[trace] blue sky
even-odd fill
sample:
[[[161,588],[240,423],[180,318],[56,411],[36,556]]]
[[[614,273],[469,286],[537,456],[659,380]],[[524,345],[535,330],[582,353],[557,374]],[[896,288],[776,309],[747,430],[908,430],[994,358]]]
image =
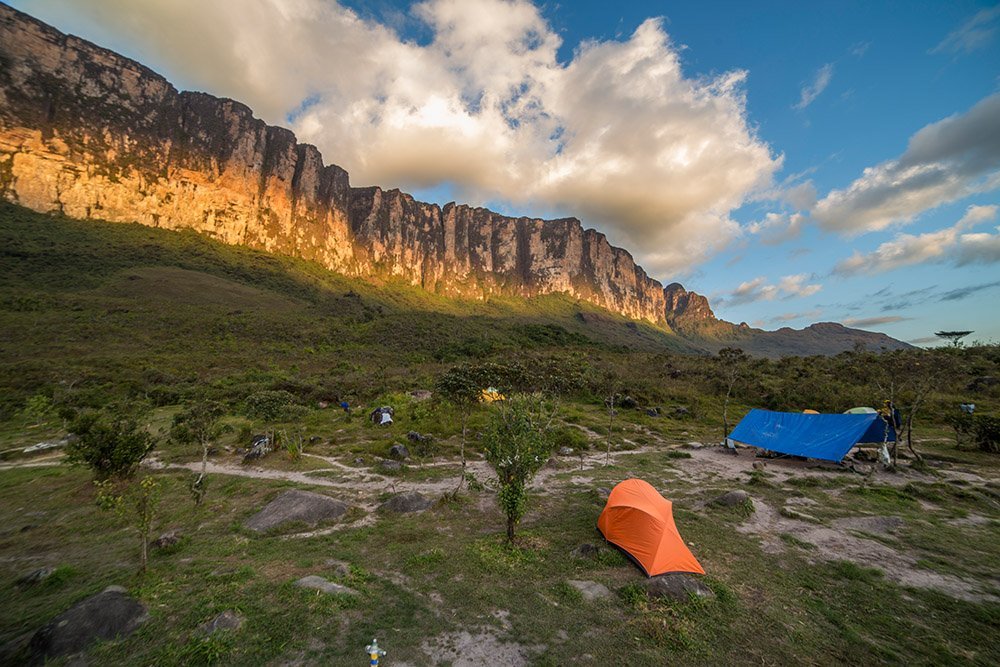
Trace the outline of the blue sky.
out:
[[[266,121],[286,124],[352,173],[352,183],[400,186],[432,202],[468,201],[513,214],[578,217],[630,250],[654,277],[707,294],[719,316],[768,328],[834,321],[885,332],[901,340],[926,341],[938,329],[973,329],[973,339],[1000,341],[1000,233],[1000,7],[994,2],[537,2],[492,0],[433,0],[418,4],[382,1],[272,0],[202,3],[191,0],[19,0],[11,4],[59,27],[118,50],[158,70],[179,86],[244,100]]]

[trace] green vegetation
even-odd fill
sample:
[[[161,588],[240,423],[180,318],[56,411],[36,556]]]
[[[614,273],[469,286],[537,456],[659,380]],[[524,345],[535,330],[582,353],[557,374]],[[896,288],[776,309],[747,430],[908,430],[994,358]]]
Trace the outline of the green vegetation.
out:
[[[69,426],[76,439],[67,446],[67,462],[89,466],[99,480],[103,480],[112,477],[126,478],[132,476],[141,462],[155,445],[155,439],[134,417],[120,413],[106,414],[93,411],[85,411]]]
[[[513,396],[499,403],[498,408],[492,415],[483,432],[482,445],[486,460],[496,472],[499,504],[506,517],[506,532],[509,543],[514,541],[516,525],[526,512],[526,485],[547,460],[550,449],[544,424],[540,423],[544,418],[537,406],[542,400],[540,396]]]
[[[0,207],[0,508],[0,663],[20,663],[32,632],[77,601],[116,583],[147,605],[151,619],[133,635],[87,649],[92,664],[357,664],[374,636],[394,660],[426,665],[430,651],[454,662],[448,648],[465,632],[480,641],[519,646],[528,664],[769,664],[898,662],[996,664],[1000,557],[1000,457],[975,442],[970,429],[958,448],[946,419],[970,401],[987,426],[1000,398],[1000,348],[992,345],[774,360],[743,358],[735,382],[730,358],[693,354],[678,337],[556,296],[533,300],[452,301],[400,284],[370,285],[331,274],[305,262],[219,244],[190,233],[71,220]],[[750,407],[831,412],[885,400],[887,368],[896,381],[893,399],[912,414],[913,444],[924,464],[901,451],[898,471],[871,476],[783,459],[754,471],[747,451],[736,457],[685,443],[711,443]],[[676,525],[706,570],[714,601],[669,602],[647,598],[639,570],[594,531],[602,492],[628,476],[648,479],[673,502]],[[290,526],[260,536],[243,528],[244,521],[288,487],[319,491],[352,505],[332,524]],[[133,471],[155,438],[155,463],[123,486],[94,489],[92,470],[62,465],[60,447],[24,453],[26,447],[88,432],[79,417],[104,425],[92,433],[130,433],[137,438],[107,449],[108,439],[80,438],[69,451],[102,451],[98,474]],[[516,542],[509,544],[502,529],[510,517],[486,458],[516,440],[545,465],[522,490]],[[545,419],[503,421],[498,406],[472,399],[486,384],[512,394],[544,390]],[[369,510],[404,489],[441,501],[425,513],[396,515]],[[918,362],[950,368],[920,397],[906,384],[908,367]],[[145,573],[136,573],[136,544],[171,529],[184,535],[173,547],[149,550]],[[292,585],[305,575],[318,575],[359,591],[357,597],[319,594]],[[204,637],[197,628],[227,609],[245,617],[242,629]],[[278,449],[246,466],[239,463],[254,434],[278,435]],[[745,487],[753,500],[727,511],[707,506],[721,492]],[[588,601],[570,581],[596,581],[618,595]],[[190,499],[192,476],[213,464],[211,493]],[[395,444],[406,444],[412,456],[395,471],[381,466]],[[365,415],[380,404],[394,406],[394,424],[376,427]],[[828,541],[832,530],[840,541],[861,540],[879,561]],[[40,566],[54,569],[41,584],[17,583]],[[855,520],[898,517],[885,531]],[[572,555],[584,543],[602,545],[592,558]],[[117,523],[98,504],[124,512]]]

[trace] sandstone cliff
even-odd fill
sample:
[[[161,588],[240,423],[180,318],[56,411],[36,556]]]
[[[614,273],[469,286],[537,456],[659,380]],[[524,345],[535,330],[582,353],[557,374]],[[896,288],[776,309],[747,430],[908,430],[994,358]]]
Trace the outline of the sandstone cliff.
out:
[[[135,62],[55,29],[0,3],[0,196],[34,210],[175,229],[190,228],[231,244],[240,244],[314,260],[334,271],[361,277],[392,277],[438,292],[482,299],[494,294],[525,296],[562,292],[629,317],[666,326],[663,287],[645,273],[625,250],[611,246],[603,234],[583,228],[577,219],[548,220],[506,217],[484,209],[452,204],[442,207],[420,202],[396,190],[350,187],[348,174],[336,165],[325,165],[316,147],[297,143],[291,131],[267,125],[240,103],[199,93],[179,92],[162,77]]]

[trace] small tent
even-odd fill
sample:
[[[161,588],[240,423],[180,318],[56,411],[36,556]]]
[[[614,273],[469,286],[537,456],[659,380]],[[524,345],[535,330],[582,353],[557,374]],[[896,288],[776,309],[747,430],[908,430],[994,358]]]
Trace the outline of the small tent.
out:
[[[756,447],[780,453],[838,462],[858,443],[884,442],[888,435],[888,441],[895,441],[895,431],[882,420],[878,413],[830,414],[814,414],[775,412],[753,408],[737,425],[729,436],[732,440]]]
[[[649,577],[671,572],[686,572],[704,574],[703,568],[688,548],[679,534],[672,515],[672,503],[664,498],[648,483],[639,479],[628,479],[615,486],[598,520],[598,528],[607,541],[621,548],[632,557]]]
[[[485,403],[491,403],[504,400],[505,398],[503,394],[496,388],[491,386],[481,390],[479,400]]]

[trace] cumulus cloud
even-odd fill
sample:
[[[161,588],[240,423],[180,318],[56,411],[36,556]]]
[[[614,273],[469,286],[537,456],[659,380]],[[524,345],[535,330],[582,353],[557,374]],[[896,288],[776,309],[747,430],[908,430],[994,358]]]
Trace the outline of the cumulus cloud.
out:
[[[758,234],[760,242],[766,245],[777,245],[796,238],[800,235],[805,216],[799,213],[790,214],[784,213],[767,213],[763,220],[752,223],[747,226],[747,231],[753,234]]]
[[[348,169],[354,183],[415,188],[451,182],[460,196],[471,203],[506,200],[525,210],[569,212],[606,231],[615,243],[638,249],[637,258],[655,274],[665,275],[690,267],[741,234],[741,228],[728,214],[769,184],[781,161],[748,123],[744,86],[747,72],[731,71],[708,77],[690,77],[683,72],[679,54],[660,20],[647,20],[625,39],[581,43],[568,63],[557,60],[562,39],[528,0],[428,0],[414,6],[409,17],[429,38],[417,43],[330,0],[246,0],[237,4],[191,0],[36,0],[31,10],[42,17],[74,13],[115,34],[116,44],[191,84],[248,103],[270,123],[289,124],[302,140],[317,144],[326,159]]]
[[[911,137],[906,151],[898,158],[865,169],[862,175],[845,189],[832,191],[812,208],[812,215],[825,229],[850,234],[855,234],[883,229],[897,223],[907,223],[924,211],[974,194],[992,190],[1000,186],[1000,94],[993,94],[979,102],[966,113],[955,115],[922,128]]]
[[[950,33],[937,45],[928,52],[932,54],[950,53],[951,54],[970,53],[988,44],[996,34],[998,20],[1000,20],[1000,4],[981,10],[968,19],[959,27]]]
[[[800,100],[792,107],[797,110],[803,110],[815,101],[825,90],[829,84],[832,78],[835,66],[831,63],[827,63],[818,69],[811,82],[803,86],[800,92]]]
[[[1000,261],[1000,233],[962,233],[977,225],[996,220],[998,209],[997,205],[981,206],[969,206],[962,218],[953,226],[933,232],[917,235],[899,234],[893,239],[880,245],[874,252],[866,254],[856,252],[849,258],[838,263],[833,272],[842,275],[870,274],[888,271],[907,266],[931,262],[950,262],[959,266],[978,263],[991,263]]]
[[[776,284],[769,284],[765,277],[758,277],[752,280],[743,282],[734,290],[720,301],[720,305],[731,306],[741,305],[759,301],[768,301],[780,298],[786,300],[794,298],[811,296],[821,290],[822,286],[818,284],[805,284],[811,278],[806,274],[796,274],[782,277]]]
[[[899,316],[883,316],[881,317],[857,318],[850,318],[844,319],[842,323],[846,326],[858,328],[868,328],[910,320],[910,318]]]

